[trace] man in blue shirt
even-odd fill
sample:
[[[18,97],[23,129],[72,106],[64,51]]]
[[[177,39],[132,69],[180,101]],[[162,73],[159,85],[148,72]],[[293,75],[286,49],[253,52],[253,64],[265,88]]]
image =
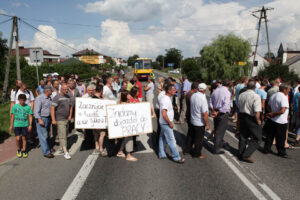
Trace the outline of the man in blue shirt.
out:
[[[182,76],[182,80],[181,93],[180,101],[181,107],[180,114],[180,118],[178,122],[176,122],[174,123],[180,124],[184,123],[185,119],[187,106],[186,105],[186,95],[191,89],[191,84],[188,80],[186,75],[184,75]]]
[[[259,95],[261,99],[262,111],[263,115],[265,112],[265,104],[267,97],[267,92],[265,91],[268,84],[269,83],[266,80],[262,81],[260,85],[262,86],[259,88],[255,88],[255,92]]]

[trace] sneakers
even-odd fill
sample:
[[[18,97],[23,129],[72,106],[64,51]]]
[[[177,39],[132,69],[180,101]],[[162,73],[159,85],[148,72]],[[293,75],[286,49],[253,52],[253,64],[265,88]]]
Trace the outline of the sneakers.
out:
[[[23,157],[23,158],[27,158],[28,157],[28,153],[24,151],[23,153],[22,151]]]
[[[22,157],[22,153],[19,149],[17,152],[17,157],[20,158]]]
[[[64,156],[66,160],[70,160],[71,158],[71,157],[68,152],[64,154]]]

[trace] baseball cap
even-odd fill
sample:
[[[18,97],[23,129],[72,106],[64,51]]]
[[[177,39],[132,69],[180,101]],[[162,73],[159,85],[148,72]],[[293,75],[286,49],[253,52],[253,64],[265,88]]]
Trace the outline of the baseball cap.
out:
[[[207,89],[207,85],[205,83],[201,83],[198,85],[198,89],[201,90],[206,90]]]

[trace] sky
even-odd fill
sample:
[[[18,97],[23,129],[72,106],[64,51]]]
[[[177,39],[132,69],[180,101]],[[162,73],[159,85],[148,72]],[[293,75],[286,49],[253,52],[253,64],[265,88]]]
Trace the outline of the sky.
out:
[[[149,57],[155,59],[158,54],[165,54],[165,49],[174,48],[180,49],[185,57],[199,56],[199,52],[205,45],[209,45],[219,34],[233,33],[250,41],[253,46],[256,40],[258,19],[253,16],[251,12],[259,9],[263,6],[274,9],[267,12],[271,51],[277,54],[280,43],[300,43],[300,0],[172,0],[72,0],[53,0],[49,1],[33,0],[6,0],[0,2],[0,13],[19,16],[23,21],[19,21],[19,30],[20,44],[26,47],[41,47],[55,54],[59,54],[64,57],[83,49],[91,48],[103,54],[126,59],[133,54],[137,54],[141,57]],[[263,55],[267,52],[267,44],[264,24],[262,24],[258,52]],[[8,17],[0,16],[0,30],[5,38],[9,38],[11,29],[11,22],[3,23]],[[29,27],[26,22],[50,36],[66,44],[65,46]]]

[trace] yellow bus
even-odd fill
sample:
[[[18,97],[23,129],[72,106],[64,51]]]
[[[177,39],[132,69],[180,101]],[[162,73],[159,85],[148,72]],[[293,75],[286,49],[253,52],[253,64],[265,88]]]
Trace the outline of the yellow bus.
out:
[[[151,63],[152,65],[152,59],[148,58],[137,58],[135,62],[134,70],[134,74],[136,75],[138,79],[146,79],[151,76],[152,72],[152,68]]]

